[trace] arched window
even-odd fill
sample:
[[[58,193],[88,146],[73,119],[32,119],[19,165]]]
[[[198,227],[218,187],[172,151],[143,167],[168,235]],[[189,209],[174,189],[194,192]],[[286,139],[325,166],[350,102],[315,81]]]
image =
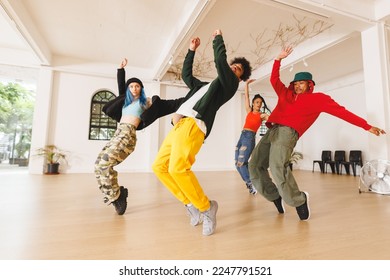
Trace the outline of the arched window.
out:
[[[95,93],[91,101],[90,125],[89,130],[89,140],[110,140],[114,134],[117,128],[117,122],[104,114],[102,110],[104,105],[109,101],[117,97],[111,92],[106,90],[102,90]]]

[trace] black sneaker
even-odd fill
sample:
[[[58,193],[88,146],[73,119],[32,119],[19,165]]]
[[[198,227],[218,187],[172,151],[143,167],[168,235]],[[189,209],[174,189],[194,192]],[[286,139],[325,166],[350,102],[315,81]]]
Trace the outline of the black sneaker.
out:
[[[285,213],[285,210],[281,196],[278,196],[280,197],[272,202],[275,204],[275,205],[279,213],[281,214]]]
[[[306,199],[305,203],[300,206],[296,207],[296,210],[298,215],[301,221],[302,220],[308,220],[310,217],[309,201],[309,196],[307,192],[303,192],[305,195]]]
[[[127,206],[128,189],[121,186],[120,189],[120,194],[118,198],[118,199],[111,203],[113,204],[118,215],[122,215],[125,213]]]

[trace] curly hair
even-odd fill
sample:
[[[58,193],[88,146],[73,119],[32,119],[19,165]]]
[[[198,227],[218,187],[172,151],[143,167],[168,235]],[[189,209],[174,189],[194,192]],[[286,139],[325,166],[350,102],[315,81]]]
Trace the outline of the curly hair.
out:
[[[243,73],[240,78],[241,78],[241,80],[245,81],[250,77],[252,72],[252,68],[250,65],[250,63],[246,58],[242,57],[237,57],[233,59],[230,64],[231,65],[236,63],[237,64],[241,64],[243,68]]]

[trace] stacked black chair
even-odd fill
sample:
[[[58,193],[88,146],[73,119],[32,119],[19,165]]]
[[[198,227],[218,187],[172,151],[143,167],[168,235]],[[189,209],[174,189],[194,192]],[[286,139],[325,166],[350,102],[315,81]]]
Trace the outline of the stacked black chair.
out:
[[[313,160],[313,167],[312,171],[314,172],[314,169],[315,163],[318,163],[321,171],[322,173],[326,173],[327,171],[327,164],[332,161],[331,157],[332,153],[330,150],[323,150],[321,154],[321,160]],[[334,166],[333,164],[333,168],[331,164],[332,172],[332,173],[336,173],[334,171]]]
[[[358,166],[362,167],[363,166],[362,155],[362,151],[358,150],[351,150],[349,154],[349,161],[345,161],[341,162],[342,166],[344,166],[346,171],[346,174],[350,175],[350,167],[352,168],[353,174],[355,177],[356,175],[356,167]]]
[[[336,173],[339,174],[341,174],[341,168],[340,168],[342,163],[346,161],[346,152],[343,150],[337,150],[335,151],[334,160],[326,163],[330,165],[332,169],[332,174],[334,170],[335,169],[336,169]]]

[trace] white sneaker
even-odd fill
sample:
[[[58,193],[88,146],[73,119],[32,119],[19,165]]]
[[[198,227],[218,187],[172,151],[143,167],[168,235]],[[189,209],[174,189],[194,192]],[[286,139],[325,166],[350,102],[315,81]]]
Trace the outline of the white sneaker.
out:
[[[207,236],[213,234],[215,230],[217,222],[216,219],[216,215],[218,208],[218,204],[217,202],[212,200],[211,202],[210,200],[210,207],[207,211],[203,212],[203,235]]]
[[[200,211],[191,204],[190,206],[185,205],[187,212],[187,214],[190,218],[190,223],[192,226],[196,226],[202,223],[202,215]]]
[[[249,192],[250,194],[255,196],[257,193],[257,191],[253,185],[249,188]]]

